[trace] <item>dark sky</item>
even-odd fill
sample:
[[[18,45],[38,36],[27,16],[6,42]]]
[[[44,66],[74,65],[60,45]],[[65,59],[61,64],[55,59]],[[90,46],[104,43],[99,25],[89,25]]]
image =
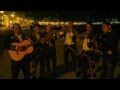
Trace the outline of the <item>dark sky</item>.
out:
[[[57,17],[61,20],[85,20],[91,18],[89,19],[93,18],[92,19],[94,18],[95,19],[99,19],[103,18],[101,19],[110,18],[119,18],[120,14],[120,13],[116,12],[111,12],[113,11],[109,12],[111,11],[107,12],[109,11],[105,12],[107,11],[27,11],[26,13],[27,15],[36,19],[41,19],[50,17],[53,18],[57,15]]]

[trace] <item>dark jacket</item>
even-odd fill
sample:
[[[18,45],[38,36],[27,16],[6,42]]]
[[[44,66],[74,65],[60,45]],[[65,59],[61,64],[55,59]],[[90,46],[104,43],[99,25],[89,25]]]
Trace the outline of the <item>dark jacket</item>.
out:
[[[55,43],[57,39],[57,36],[55,32],[51,32],[53,38],[54,36],[54,39],[51,39],[48,43],[48,45],[50,41],[53,46],[54,47],[55,47]],[[50,34],[46,32],[46,38],[48,34]]]
[[[48,44],[46,42],[43,44],[41,42],[40,43],[36,36],[35,36],[35,33],[33,32],[32,35],[30,37],[32,39],[33,43],[36,43],[34,46],[34,51],[33,54],[35,54],[38,55],[39,53],[41,53],[46,50],[46,48],[48,47]],[[40,38],[45,38],[45,33],[39,33],[40,34]],[[37,43],[36,42],[37,42]]]
[[[13,46],[12,48],[11,43],[20,43],[19,39],[18,38],[15,34],[15,33],[11,31],[8,35],[6,41],[7,42],[6,45],[6,49],[8,50],[13,49]],[[21,32],[22,36],[22,41],[25,40],[27,40],[26,36],[27,38],[27,35],[22,33]]]
[[[118,49],[119,35],[115,30],[110,30],[112,31],[105,34],[103,33],[99,34],[101,35],[99,36],[97,42],[98,40],[98,44],[100,48],[99,48],[103,53],[107,54],[107,53],[108,50],[112,51],[113,55],[114,54],[116,53]]]

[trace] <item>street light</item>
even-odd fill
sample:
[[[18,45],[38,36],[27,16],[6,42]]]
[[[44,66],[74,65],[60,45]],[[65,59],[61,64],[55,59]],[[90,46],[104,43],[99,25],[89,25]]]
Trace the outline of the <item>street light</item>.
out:
[[[4,11],[0,11],[0,13],[4,13]]]
[[[21,18],[17,17],[18,20]]]
[[[14,14],[11,14],[11,17],[14,17]]]
[[[15,12],[11,12],[14,14],[15,14]]]
[[[20,20],[23,20],[21,17]]]

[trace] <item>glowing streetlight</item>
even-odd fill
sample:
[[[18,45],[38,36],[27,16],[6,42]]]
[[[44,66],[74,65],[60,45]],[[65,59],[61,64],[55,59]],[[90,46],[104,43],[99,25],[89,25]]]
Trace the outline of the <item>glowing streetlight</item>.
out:
[[[0,11],[0,13],[4,13],[4,11]]]
[[[18,20],[21,18],[17,17]]]
[[[14,17],[14,14],[11,14],[11,17]]]
[[[21,17],[20,20],[23,20]]]
[[[12,21],[10,21],[10,24],[12,24]]]
[[[15,14],[15,12],[11,12],[14,14]]]

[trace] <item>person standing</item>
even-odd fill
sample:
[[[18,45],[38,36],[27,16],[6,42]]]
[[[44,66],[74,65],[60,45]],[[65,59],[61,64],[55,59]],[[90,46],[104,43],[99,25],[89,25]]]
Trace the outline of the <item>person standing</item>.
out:
[[[93,27],[92,23],[87,23],[85,26],[85,30],[86,30],[82,35],[78,36],[79,39],[81,43],[80,46],[82,52],[81,54],[79,50],[78,52],[80,53],[77,55],[77,59],[79,67],[83,69],[82,70],[83,79],[95,79],[96,75],[95,70],[95,64],[94,55],[95,41],[95,36],[93,32]]]
[[[30,59],[29,61],[30,57],[29,59],[29,54],[25,55],[22,59],[23,60],[17,61],[11,60],[11,69],[12,73],[11,71],[12,75],[12,79],[17,79],[18,77],[18,75],[21,68],[22,70],[24,75],[24,79],[30,79]],[[31,43],[31,39],[26,35],[21,32],[21,28],[20,24],[16,23],[14,23],[12,27],[9,35],[8,36],[6,42],[7,40],[7,44],[6,48],[9,50],[15,50],[16,52],[16,48],[12,45],[10,44],[15,43],[19,43],[25,40],[29,40]],[[18,47],[17,50],[17,51],[21,51],[22,48]]]
[[[50,70],[50,58],[52,60],[53,70],[54,75],[56,76],[56,70],[57,72],[56,67],[57,63],[56,54],[56,45],[55,45],[57,38],[56,34],[52,29],[52,25],[50,24],[49,23],[46,27],[46,43],[48,44],[48,48],[49,56],[47,59],[46,64],[47,62],[47,71],[49,74]]]
[[[99,49],[102,53],[103,55],[103,59],[104,73],[103,71],[104,75],[104,79],[113,79],[113,73],[116,65],[118,61],[118,55],[117,53],[118,49],[119,35],[116,30],[112,29],[112,25],[108,22],[103,22],[101,28],[102,26],[102,32],[99,36],[97,41],[98,47],[99,45]]]
[[[71,54],[74,66],[74,70],[75,70],[77,76],[77,71],[76,64],[77,66],[76,61],[76,50],[77,52],[76,47],[76,37],[75,33],[76,33],[73,27],[73,22],[71,21],[69,21],[67,27],[64,31],[60,31],[59,36],[61,38],[65,37],[64,38],[64,58],[65,72],[68,73],[69,71],[69,66],[70,68],[68,60],[69,58],[69,54]]]

